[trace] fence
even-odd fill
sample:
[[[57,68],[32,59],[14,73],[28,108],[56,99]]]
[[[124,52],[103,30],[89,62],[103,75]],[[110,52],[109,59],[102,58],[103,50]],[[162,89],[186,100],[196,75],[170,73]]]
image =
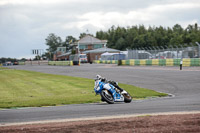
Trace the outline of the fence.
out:
[[[190,58],[200,58],[200,46],[191,46],[185,47],[181,45],[178,47],[165,47],[167,48],[161,47],[153,47],[133,49],[134,50],[128,50],[128,54],[127,59],[173,59]]]

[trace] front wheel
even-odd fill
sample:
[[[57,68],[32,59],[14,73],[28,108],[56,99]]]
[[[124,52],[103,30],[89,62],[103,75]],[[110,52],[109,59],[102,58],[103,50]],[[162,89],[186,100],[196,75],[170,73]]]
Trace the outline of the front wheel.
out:
[[[105,90],[102,90],[100,94],[103,100],[105,101],[109,104],[114,104],[114,100],[112,95],[109,91],[104,89]]]
[[[124,102],[126,103],[130,103],[132,100],[132,98],[128,92],[121,95],[125,96],[124,97]]]

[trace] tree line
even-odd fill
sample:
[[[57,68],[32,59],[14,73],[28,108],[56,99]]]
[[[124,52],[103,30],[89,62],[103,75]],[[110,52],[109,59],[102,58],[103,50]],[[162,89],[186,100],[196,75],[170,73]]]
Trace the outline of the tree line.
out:
[[[183,44],[188,45],[191,43],[200,42],[200,28],[196,22],[194,25],[189,25],[185,28],[181,27],[181,25],[177,24],[175,24],[172,28],[168,27],[167,28],[162,26],[157,27],[153,26],[154,27],[150,26],[147,28],[143,25],[138,25],[130,27],[127,27],[113,26],[106,31],[102,31],[102,30],[96,32],[96,36],[95,37],[102,40],[108,40],[107,45],[107,47],[116,49],[121,50],[132,49],[143,48],[156,47],[165,48],[171,46],[178,47]],[[71,49],[70,44],[77,41],[76,37],[70,36],[66,36],[65,40],[64,41],[58,36],[53,33],[50,33],[46,39],[46,45],[50,47],[47,50],[46,56],[52,58],[52,54],[56,51],[57,47],[66,47],[67,50]],[[86,33],[80,33],[79,39],[88,34]]]
[[[120,50],[132,49],[141,48],[146,48],[155,46],[156,47],[165,47],[174,46],[179,47],[180,44],[185,44],[187,45],[191,43],[200,42],[200,28],[197,23],[193,25],[188,25],[186,28],[182,28],[181,25],[177,24],[172,27],[172,28],[168,27],[166,28],[162,26],[156,27],[152,27],[150,26],[147,28],[143,25],[128,27],[127,28],[123,27],[117,27],[113,26],[109,29],[106,31],[97,31],[96,34],[96,38],[98,38],[104,40],[108,40],[107,46],[110,48],[114,48]]]
[[[26,61],[26,59],[24,58],[20,59],[12,58],[7,58],[4,57],[0,58],[0,63],[4,63],[8,62],[8,61],[13,63],[19,61]]]

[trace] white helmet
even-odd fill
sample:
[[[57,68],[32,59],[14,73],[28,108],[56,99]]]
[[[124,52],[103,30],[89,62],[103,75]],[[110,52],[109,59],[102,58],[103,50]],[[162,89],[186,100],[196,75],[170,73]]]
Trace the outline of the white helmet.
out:
[[[101,78],[101,76],[100,75],[96,75],[96,80],[102,79]]]

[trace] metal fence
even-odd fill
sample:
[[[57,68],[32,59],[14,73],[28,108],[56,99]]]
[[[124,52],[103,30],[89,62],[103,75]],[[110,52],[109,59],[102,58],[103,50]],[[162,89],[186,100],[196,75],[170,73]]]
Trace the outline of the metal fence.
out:
[[[196,46],[191,46],[185,47],[181,45],[178,47],[169,47],[163,48],[165,47],[155,47],[141,48],[129,50],[128,51],[127,59],[167,59],[172,58],[172,59],[189,58],[200,58],[200,45]]]

